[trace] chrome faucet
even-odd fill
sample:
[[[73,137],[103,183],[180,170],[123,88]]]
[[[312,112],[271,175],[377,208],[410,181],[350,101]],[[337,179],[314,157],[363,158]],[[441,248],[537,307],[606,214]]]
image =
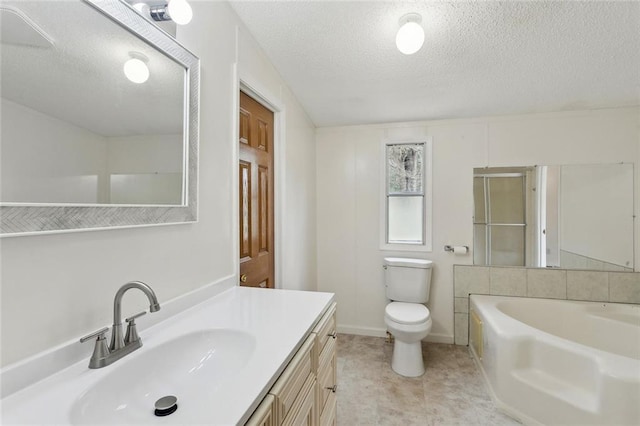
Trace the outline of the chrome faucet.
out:
[[[80,339],[82,343],[95,337],[96,339],[94,350],[89,363],[89,368],[93,369],[105,367],[134,351],[142,346],[142,341],[138,335],[135,322],[135,319],[145,314],[144,311],[125,319],[128,324],[126,334],[123,339],[122,332],[121,303],[125,292],[132,288],[136,288],[142,291],[148,297],[150,304],[149,312],[157,312],[160,308],[155,292],[145,283],[138,281],[133,281],[127,283],[120,287],[115,296],[114,301],[114,319],[111,336],[111,344],[107,347],[105,334],[109,329],[106,327]]]
[[[133,288],[136,288],[142,291],[147,297],[150,303],[150,312],[155,312],[161,309],[154,291],[145,283],[138,281],[133,281],[127,283],[120,287],[115,296],[114,301],[114,320],[112,328],[111,339],[109,350],[113,352],[122,349],[125,345],[125,340],[122,335],[122,328],[121,307],[122,299],[126,291]],[[135,320],[135,315],[133,319]]]

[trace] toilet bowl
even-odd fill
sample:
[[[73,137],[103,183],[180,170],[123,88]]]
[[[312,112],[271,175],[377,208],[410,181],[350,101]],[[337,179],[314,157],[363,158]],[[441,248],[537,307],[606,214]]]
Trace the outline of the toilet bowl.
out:
[[[425,369],[422,354],[421,340],[429,334],[432,324],[429,311],[424,304],[428,302],[431,282],[432,261],[423,259],[387,257],[384,261],[386,295],[390,302],[385,309],[385,323],[390,334],[394,336],[395,340],[391,367],[396,373],[408,377],[418,377],[425,373]]]
[[[425,370],[423,358],[421,341],[429,334],[432,324],[429,310],[423,305],[418,303],[392,302],[385,307],[385,322],[389,332],[394,336],[394,346],[391,365],[394,372],[406,377],[418,377],[424,374]]]

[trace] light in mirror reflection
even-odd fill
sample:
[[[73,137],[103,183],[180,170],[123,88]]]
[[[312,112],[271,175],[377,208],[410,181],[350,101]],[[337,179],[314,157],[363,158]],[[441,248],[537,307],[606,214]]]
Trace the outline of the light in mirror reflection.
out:
[[[123,69],[125,76],[132,82],[138,84],[145,83],[149,78],[150,73],[147,64],[148,58],[142,54],[137,52],[130,52],[131,59],[127,60],[124,64]]]

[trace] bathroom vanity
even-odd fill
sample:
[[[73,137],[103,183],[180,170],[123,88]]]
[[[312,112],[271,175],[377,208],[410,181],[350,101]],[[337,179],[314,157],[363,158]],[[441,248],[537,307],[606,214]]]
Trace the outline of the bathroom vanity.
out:
[[[75,341],[2,370],[3,385],[2,424],[135,424],[302,425],[335,425],[336,405],[336,339],[334,294],[327,293],[233,287],[193,306],[185,306],[184,301],[163,303],[164,317],[160,313],[146,316],[140,320],[140,335],[144,343],[142,348],[111,365],[98,369],[88,369],[91,348]],[[167,417],[154,416],[154,402],[168,395],[176,396],[178,409]],[[42,378],[24,373],[42,371]],[[157,323],[149,324],[155,315]]]
[[[297,425],[334,425],[336,421],[336,399],[335,394],[337,389],[336,372],[336,340],[335,303],[333,303],[323,316],[292,360],[276,382],[246,425],[254,426]]]

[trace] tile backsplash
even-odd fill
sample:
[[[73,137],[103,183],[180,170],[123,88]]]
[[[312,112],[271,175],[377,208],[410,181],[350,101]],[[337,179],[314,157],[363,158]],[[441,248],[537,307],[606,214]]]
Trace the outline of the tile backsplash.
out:
[[[590,271],[555,269],[541,269],[517,267],[497,267],[462,265],[454,265],[454,339],[456,345],[468,345],[468,321],[469,309],[468,298],[469,294],[486,294],[490,295],[561,299],[585,301],[614,302],[640,304],[640,273],[624,272]]]

